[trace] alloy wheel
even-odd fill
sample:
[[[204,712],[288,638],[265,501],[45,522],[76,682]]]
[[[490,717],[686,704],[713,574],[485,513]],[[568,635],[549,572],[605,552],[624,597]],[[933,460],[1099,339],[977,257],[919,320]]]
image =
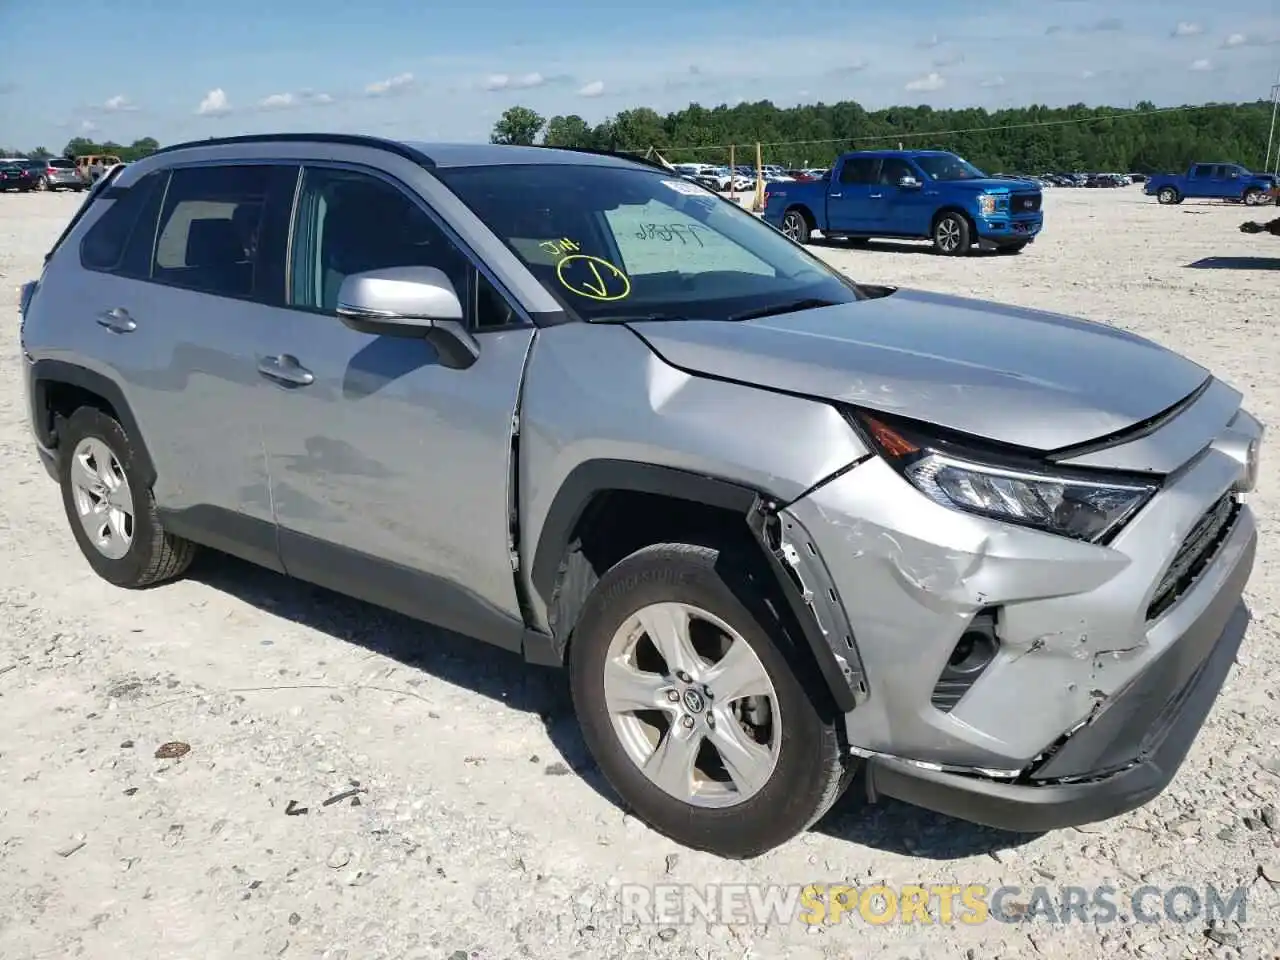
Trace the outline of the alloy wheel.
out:
[[[781,720],[777,693],[759,656],[738,632],[710,612],[685,603],[665,602],[648,605],[630,616],[613,635],[605,661],[604,696],[613,729],[627,755],[653,784],[675,798],[698,808],[724,808],[743,803],[767,785],[776,766],[781,745]]]
[[[784,235],[793,240],[798,241],[802,235],[803,229],[803,221],[800,215],[796,213],[788,213],[784,218],[782,228]]]
[[[131,488],[118,458],[102,440],[94,437],[84,437],[73,451],[70,477],[75,506],[82,527],[89,540],[105,558],[119,560],[127,554],[132,543],[134,528],[134,503]]]
[[[952,217],[946,217],[938,224],[937,231],[938,246],[943,252],[950,253],[958,249],[960,242],[961,227]]]

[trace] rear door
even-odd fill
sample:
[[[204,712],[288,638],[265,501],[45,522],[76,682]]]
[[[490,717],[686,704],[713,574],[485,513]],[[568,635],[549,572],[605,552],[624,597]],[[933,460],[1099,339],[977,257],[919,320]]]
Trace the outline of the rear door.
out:
[[[854,234],[871,234],[876,228],[877,219],[882,217],[880,206],[881,197],[872,198],[872,194],[882,194],[877,183],[880,158],[874,155],[855,155],[842,159],[828,186],[827,203],[827,219],[831,232]]]
[[[88,280],[75,291],[77,304],[66,306],[82,327],[88,355],[110,368],[108,374],[122,386],[156,468],[155,496],[170,528],[269,566],[279,566],[259,410],[272,394],[256,370],[265,343],[271,342],[272,318],[283,299],[288,216],[298,175],[297,166],[248,163],[197,165],[151,174],[132,186],[88,233],[81,250]],[[122,246],[107,221],[127,203],[138,212]]]
[[[1213,164],[1196,164],[1191,169],[1187,184],[1186,195],[1190,197],[1216,197],[1218,188],[1215,183],[1217,166]]]

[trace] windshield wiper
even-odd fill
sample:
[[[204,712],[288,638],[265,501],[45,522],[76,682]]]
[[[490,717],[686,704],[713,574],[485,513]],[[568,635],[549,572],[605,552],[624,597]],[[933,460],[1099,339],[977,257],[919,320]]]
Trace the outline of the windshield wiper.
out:
[[[838,305],[835,301],[818,298],[804,298],[764,308],[732,315],[726,318],[730,321],[741,321],[761,318],[804,310]]]
[[[666,321],[683,321],[692,319],[686,316],[657,312],[646,314],[642,313],[630,314],[594,316],[588,318],[589,322],[596,323],[636,323]]]

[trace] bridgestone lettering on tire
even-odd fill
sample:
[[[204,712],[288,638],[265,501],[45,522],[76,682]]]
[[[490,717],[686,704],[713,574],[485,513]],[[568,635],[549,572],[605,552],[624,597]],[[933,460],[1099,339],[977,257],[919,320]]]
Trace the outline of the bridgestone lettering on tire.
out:
[[[120,587],[141,588],[180,576],[195,557],[196,545],[165,532],[157,516],[152,492],[140,475],[134,444],[117,421],[95,408],[81,407],[59,429],[59,477],[66,516],[80,550],[97,575]]]
[[[845,790],[851,771],[837,736],[838,715],[770,603],[770,581],[755,572],[750,558],[704,546],[668,543],[644,548],[621,561],[602,577],[585,605],[570,642],[569,659],[574,706],[593,757],[626,806],[655,829],[682,844],[732,858],[754,857],[792,838],[822,816]]]

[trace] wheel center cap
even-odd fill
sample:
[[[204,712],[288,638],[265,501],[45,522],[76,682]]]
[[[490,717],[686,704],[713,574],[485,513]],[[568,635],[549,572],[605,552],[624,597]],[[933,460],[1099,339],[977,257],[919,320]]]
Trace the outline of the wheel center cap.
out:
[[[705,708],[705,701],[702,695],[696,690],[689,688],[684,691],[682,698],[683,703],[687,711],[694,714],[701,713]]]

